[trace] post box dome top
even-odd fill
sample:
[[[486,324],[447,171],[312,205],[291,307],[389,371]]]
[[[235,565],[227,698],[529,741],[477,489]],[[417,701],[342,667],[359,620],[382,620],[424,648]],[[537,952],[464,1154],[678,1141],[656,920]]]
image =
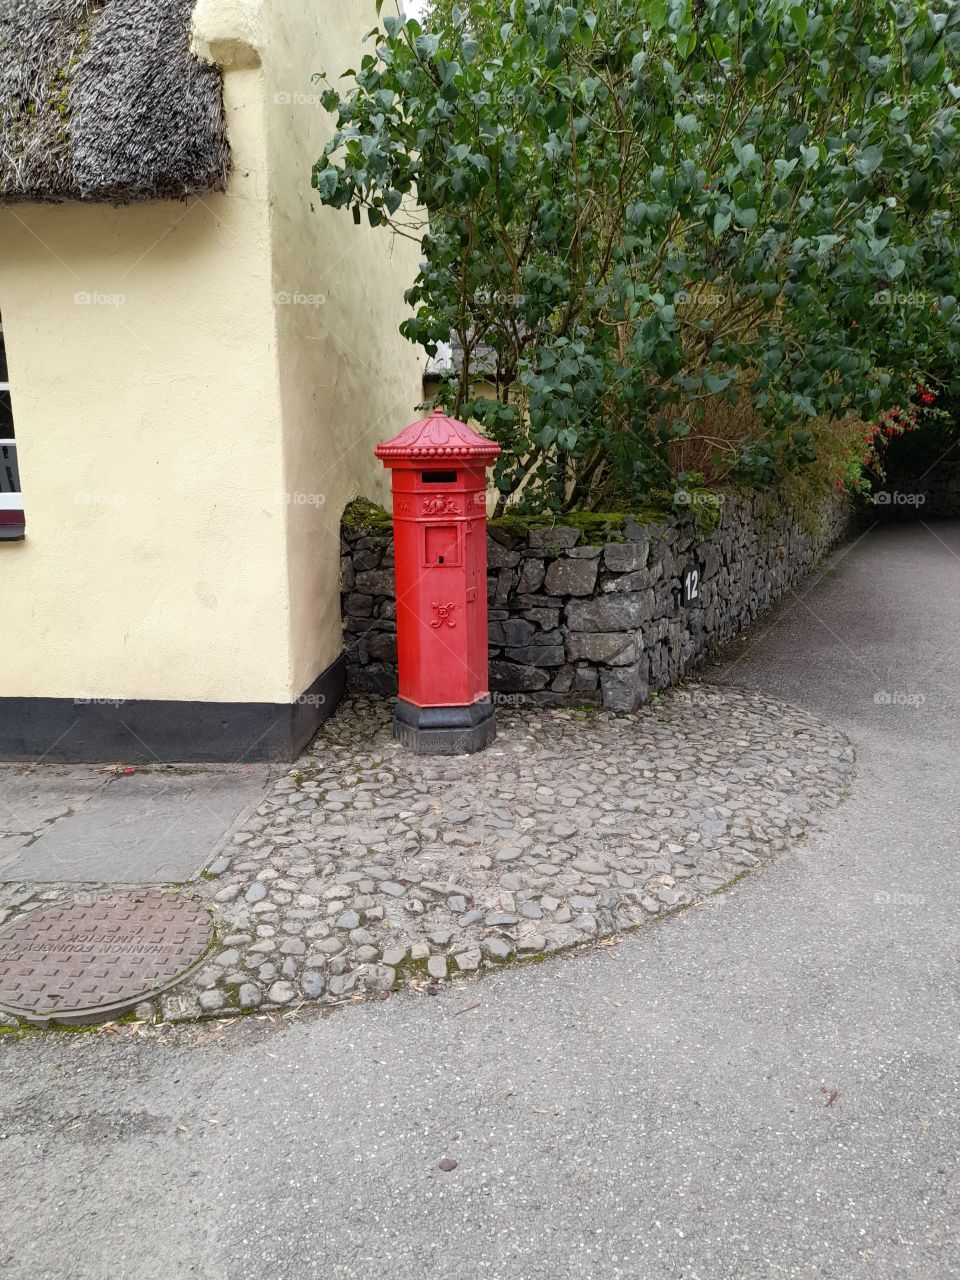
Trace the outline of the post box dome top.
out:
[[[475,432],[469,425],[447,415],[437,408],[427,417],[412,424],[391,440],[380,444],[374,454],[387,464],[407,460],[417,463],[434,460],[469,462],[486,466],[500,454],[500,446]]]

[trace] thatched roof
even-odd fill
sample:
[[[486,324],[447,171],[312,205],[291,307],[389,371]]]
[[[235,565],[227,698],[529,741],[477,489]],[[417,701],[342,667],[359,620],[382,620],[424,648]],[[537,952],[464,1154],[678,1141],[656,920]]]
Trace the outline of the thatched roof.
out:
[[[0,0],[0,202],[79,200],[121,202],[182,196],[224,188],[229,165],[219,70],[196,59],[189,50],[190,21],[195,0]]]

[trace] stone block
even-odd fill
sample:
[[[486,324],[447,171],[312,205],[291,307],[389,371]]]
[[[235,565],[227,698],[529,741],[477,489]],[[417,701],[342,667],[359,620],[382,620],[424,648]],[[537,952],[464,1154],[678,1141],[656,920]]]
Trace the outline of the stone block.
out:
[[[649,590],[637,593],[616,593],[597,599],[571,601],[566,610],[566,620],[570,631],[593,631],[604,632],[620,630],[625,631],[635,630],[653,617],[654,603],[654,591]]]
[[[396,667],[377,663],[373,663],[361,669],[353,668],[350,674],[350,683],[352,691],[369,693],[384,696],[394,696],[398,691],[398,676]]]
[[[374,596],[395,596],[395,583],[393,570],[380,568],[356,573],[356,588],[360,592]]]
[[[648,694],[647,665],[645,659],[628,666],[605,669],[600,672],[603,708],[607,710],[624,711],[633,711],[644,702]]]
[[[384,625],[380,619],[372,617],[356,617],[348,613],[345,622],[345,631],[352,634],[358,634],[373,630],[382,630]]]
[[[615,632],[611,633],[579,632],[569,632],[566,637],[566,656],[571,661],[585,661],[615,665],[628,665],[637,661],[642,651],[642,636],[638,633]]]
[[[516,594],[513,599],[512,604],[516,609],[523,610],[546,607],[559,609],[564,603],[562,598],[550,595],[528,594]]]
[[[599,676],[595,668],[587,666],[578,666],[575,674],[571,691],[575,694],[584,694],[591,693],[596,690]]]
[[[489,523],[487,527],[489,537],[501,545],[508,548],[513,548],[520,540],[508,529],[494,523]]]
[[[488,627],[489,642],[494,645],[524,645],[530,642],[536,631],[535,623],[521,619],[510,619],[500,622],[489,622]]]
[[[514,582],[514,571],[509,568],[503,568],[497,571],[495,588],[490,603],[495,607],[505,607],[508,603]]]
[[[507,548],[487,537],[487,563],[490,569],[513,568],[520,562],[521,557],[519,552]]]
[[[528,645],[524,647],[506,648],[506,656],[508,660],[519,663],[529,663],[539,667],[553,667],[562,665],[565,659],[563,645],[547,646]]]
[[[590,596],[595,588],[598,574],[598,562],[595,558],[581,560],[566,558],[561,558],[552,562],[547,569],[545,579],[545,587],[549,593],[557,595]]]
[[[525,611],[524,618],[536,623],[546,631],[555,629],[559,626],[560,618],[560,608],[539,608]]]
[[[369,635],[366,640],[366,648],[370,657],[376,660],[395,663],[397,659],[397,642],[396,635],[388,632],[378,632]]]
[[[557,673],[550,687],[552,691],[560,693],[568,693],[573,684],[576,668],[571,664],[566,664]]]
[[[371,570],[380,566],[380,552],[371,547],[358,549],[354,555],[353,560],[353,567],[358,572]]]
[[[490,689],[502,692],[532,692],[544,689],[549,680],[549,671],[511,661],[495,660],[489,663]]]
[[[608,544],[604,549],[604,566],[612,572],[621,573],[629,573],[646,568],[649,554],[649,541],[645,539],[637,542],[616,543]]]
[[[565,527],[548,527],[546,528],[535,528],[530,531],[529,538],[529,545],[535,549],[554,550],[567,549],[575,546],[579,540],[581,535],[579,530]]]
[[[529,594],[539,591],[543,584],[545,575],[545,561],[540,558],[526,558],[524,562],[517,589],[519,594]]]
[[[653,572],[647,569],[641,569],[636,571],[619,575],[606,581],[603,586],[604,593],[631,592],[643,590],[654,585],[655,579]]]

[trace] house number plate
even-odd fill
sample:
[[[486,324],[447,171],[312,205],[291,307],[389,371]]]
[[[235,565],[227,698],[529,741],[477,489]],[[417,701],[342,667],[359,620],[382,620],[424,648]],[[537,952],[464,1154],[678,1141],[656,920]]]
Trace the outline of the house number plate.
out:
[[[690,564],[683,570],[681,580],[681,607],[689,607],[694,604],[699,603],[701,591],[701,575],[700,568],[694,564]]]

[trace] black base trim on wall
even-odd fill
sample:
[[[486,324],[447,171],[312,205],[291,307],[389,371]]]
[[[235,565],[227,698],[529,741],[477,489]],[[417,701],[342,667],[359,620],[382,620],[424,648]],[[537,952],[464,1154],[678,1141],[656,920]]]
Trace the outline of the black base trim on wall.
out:
[[[292,703],[230,703],[187,701],[0,697],[0,760],[69,763],[244,763],[294,760],[319,727],[334,711],[343,697],[346,680],[346,657],[342,654]]]

